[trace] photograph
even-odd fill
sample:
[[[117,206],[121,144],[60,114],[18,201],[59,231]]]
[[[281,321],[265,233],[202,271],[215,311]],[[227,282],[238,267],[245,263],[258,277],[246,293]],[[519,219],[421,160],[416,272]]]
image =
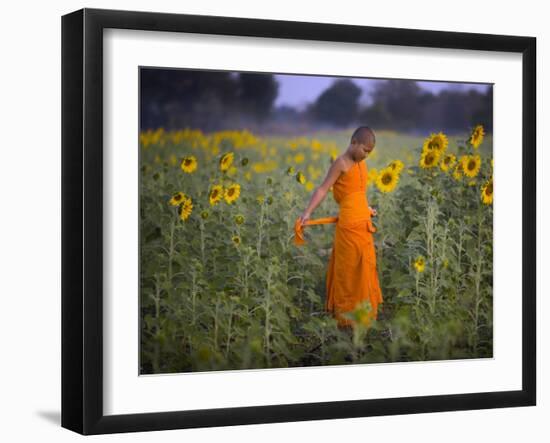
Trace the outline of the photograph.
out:
[[[200,69],[163,66],[138,66],[139,126],[134,145],[139,157],[139,375],[417,362],[493,358],[493,84],[410,78],[387,78]]]

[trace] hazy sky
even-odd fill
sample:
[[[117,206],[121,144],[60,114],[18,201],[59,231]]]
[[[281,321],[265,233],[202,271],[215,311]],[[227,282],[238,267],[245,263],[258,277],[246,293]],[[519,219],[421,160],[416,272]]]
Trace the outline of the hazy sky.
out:
[[[322,92],[334,82],[336,78],[330,77],[295,75],[280,75],[278,74],[274,76],[279,84],[279,94],[275,102],[275,106],[288,105],[301,109],[305,103],[314,101]],[[489,86],[485,84],[439,82],[427,81],[424,82],[418,81],[419,86],[436,94],[443,89],[455,88],[456,89],[476,89],[484,93]],[[352,80],[364,91],[359,100],[363,103],[368,102],[369,97],[369,93],[380,80],[362,79],[352,78]]]

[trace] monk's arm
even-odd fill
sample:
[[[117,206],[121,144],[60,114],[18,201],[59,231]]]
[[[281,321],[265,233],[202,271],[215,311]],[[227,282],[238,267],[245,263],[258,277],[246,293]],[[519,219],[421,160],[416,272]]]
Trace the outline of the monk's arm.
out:
[[[333,162],[327,173],[325,179],[321,185],[317,187],[313,193],[310,201],[306,209],[301,217],[303,223],[311,216],[311,214],[324,199],[326,196],[330,188],[336,181],[340,175],[342,171],[342,166],[341,162],[337,160],[338,161]]]

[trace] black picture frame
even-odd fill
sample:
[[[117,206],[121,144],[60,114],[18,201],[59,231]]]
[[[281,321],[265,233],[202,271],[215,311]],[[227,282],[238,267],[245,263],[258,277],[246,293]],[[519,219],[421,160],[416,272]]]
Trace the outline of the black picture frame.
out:
[[[98,434],[313,420],[525,406],[536,406],[536,39],[532,37],[384,28],[378,27],[211,16],[90,9],[82,9],[62,17],[62,426],[82,434]],[[522,54],[522,194],[523,198],[522,215],[522,390],[490,392],[296,404],[283,404],[248,407],[173,411],[120,415],[103,415],[103,300],[102,296],[103,274],[103,147],[103,31],[108,28],[309,40],[508,52]]]

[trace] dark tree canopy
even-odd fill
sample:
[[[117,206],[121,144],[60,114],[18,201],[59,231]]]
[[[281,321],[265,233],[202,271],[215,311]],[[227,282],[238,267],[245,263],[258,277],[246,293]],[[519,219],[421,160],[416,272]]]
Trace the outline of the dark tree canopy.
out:
[[[341,127],[345,126],[356,120],[358,111],[358,100],[362,92],[360,88],[348,79],[341,79],[335,81],[332,85],[321,94],[312,106],[310,110],[315,119]]]
[[[272,106],[278,94],[278,84],[272,75],[249,73],[242,73],[239,75],[240,83],[240,91],[238,97],[243,111],[261,121],[265,120],[270,114]]]
[[[278,92],[278,85],[272,74],[256,74],[242,73],[238,75],[223,71],[208,71],[173,69],[157,69],[143,68],[140,72],[140,125],[142,129],[162,127],[169,129],[176,129],[184,127],[197,127],[207,131],[217,130],[236,123],[241,115],[250,119],[261,121],[268,117]]]
[[[349,78],[338,78],[302,111],[290,106],[273,107],[280,91],[275,75],[258,73],[179,69],[141,68],[140,73],[140,128],[144,130],[162,127],[168,130],[187,127],[198,128],[206,132],[228,129],[238,129],[251,128],[275,132],[310,131],[321,128],[331,127],[335,128],[364,125],[376,129],[388,129],[415,133],[433,131],[462,132],[467,128],[481,123],[487,131],[492,132],[493,108],[493,94],[492,87],[485,93],[473,90],[466,90],[464,84],[457,84],[436,94],[422,89],[415,80],[388,80],[379,82],[370,93],[371,102],[367,105],[360,105],[358,101],[363,91]]]
[[[437,95],[421,89],[415,81],[399,80],[389,80],[380,84],[371,94],[372,103],[359,112],[360,122],[365,122],[372,127],[411,132],[444,130],[449,132],[462,131],[477,124],[482,124],[487,131],[492,131],[492,111],[493,107],[492,88],[489,88],[487,93],[483,93],[473,90],[464,91],[460,86],[442,91]]]

